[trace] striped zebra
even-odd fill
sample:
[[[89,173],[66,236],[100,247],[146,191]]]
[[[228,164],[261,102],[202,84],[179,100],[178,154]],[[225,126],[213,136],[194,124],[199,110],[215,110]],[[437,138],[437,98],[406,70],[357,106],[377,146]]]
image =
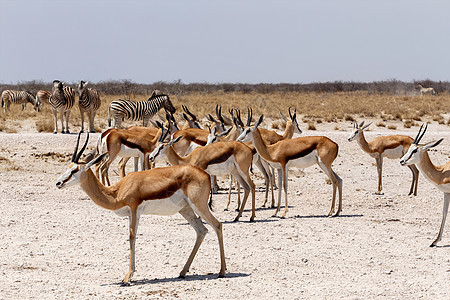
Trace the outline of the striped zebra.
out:
[[[84,113],[86,113],[88,117],[89,121],[89,130],[91,133],[95,133],[94,124],[94,120],[97,110],[100,108],[101,102],[99,94],[96,90],[91,88],[87,88],[86,86],[88,82],[81,81],[78,87],[79,103],[78,103],[81,116],[81,133],[84,129]]]
[[[39,90],[36,94],[36,99],[41,107],[42,109],[43,104],[46,103],[48,104],[49,103],[49,99],[51,95],[51,92],[44,90]]]
[[[40,111],[40,105],[33,94],[31,92],[27,91],[6,90],[2,92],[1,97],[1,104],[3,108],[5,113],[10,110],[10,105],[13,104],[22,104],[22,110],[26,110],[26,105],[27,103],[31,103],[36,111]]]
[[[49,103],[51,106],[54,117],[55,128],[53,133],[56,134],[58,130],[57,123],[57,114],[59,111],[60,115],[62,129],[61,133],[69,133],[68,122],[71,110],[74,104],[75,100],[75,93],[74,89],[68,86],[63,86],[63,83],[57,80],[54,80],[51,95],[49,99]],[[64,130],[64,118],[65,120],[65,125],[66,125]]]
[[[148,121],[162,108],[169,112],[173,114],[176,110],[172,104],[170,100],[168,95],[162,94],[158,94],[154,91],[151,96],[147,101],[135,101],[120,99],[112,101],[109,107],[108,114],[108,126],[112,127],[111,126],[111,114],[114,119],[114,128],[120,128],[121,123],[124,118],[135,121],[139,120],[143,120],[143,127],[147,126]]]

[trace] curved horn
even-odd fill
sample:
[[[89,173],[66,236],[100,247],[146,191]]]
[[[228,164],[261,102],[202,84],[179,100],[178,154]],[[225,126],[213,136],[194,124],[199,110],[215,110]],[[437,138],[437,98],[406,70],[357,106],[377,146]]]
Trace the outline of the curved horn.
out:
[[[79,142],[80,140],[81,132],[79,132],[77,139],[76,147],[75,147],[72,157],[71,162],[76,162],[75,157],[76,159],[78,148]]]
[[[249,127],[251,122],[252,116],[252,110],[249,106],[248,111],[248,117],[246,126]]]
[[[221,105],[217,106],[219,107],[217,111],[216,109],[216,114],[218,118],[221,123],[225,123],[225,122],[222,116],[221,110],[221,108],[222,110]]]
[[[189,111],[186,105],[183,105],[183,110],[194,120],[192,121],[197,121],[197,118],[193,113]]]
[[[424,135],[427,129],[428,124],[427,123],[422,133],[422,129],[424,124],[422,124],[419,130],[419,132],[416,137],[413,143],[416,144],[418,144]]]
[[[167,135],[169,131],[168,128],[166,132],[165,129],[162,125],[161,129],[161,133],[160,136],[158,140],[158,142],[163,142]]]
[[[87,146],[89,139],[89,131],[87,134],[87,137],[85,142],[83,146],[80,151],[76,157],[74,162],[77,163],[78,163],[78,162],[80,158]]]

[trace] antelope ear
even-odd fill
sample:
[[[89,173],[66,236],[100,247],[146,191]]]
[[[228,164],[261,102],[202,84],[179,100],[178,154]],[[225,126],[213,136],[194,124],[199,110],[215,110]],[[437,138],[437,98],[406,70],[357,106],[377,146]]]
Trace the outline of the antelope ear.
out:
[[[108,153],[106,152],[102,154],[93,159],[86,164],[85,168],[88,169],[92,166],[103,160],[104,158]]]
[[[444,138],[443,138],[439,139],[440,140],[430,142],[424,145],[423,148],[425,150],[429,150],[427,149],[432,148],[438,145],[442,142]]]
[[[260,117],[254,126],[254,130],[255,129],[262,123],[264,115],[261,115]]]
[[[181,136],[179,136],[169,142],[168,145],[170,146],[174,144],[180,140],[183,136],[182,134]]]
[[[219,134],[218,137],[220,137],[225,136],[229,134],[233,127],[230,127],[229,129]]]
[[[370,123],[361,128],[361,130],[364,130],[369,127],[372,123],[371,121]]]

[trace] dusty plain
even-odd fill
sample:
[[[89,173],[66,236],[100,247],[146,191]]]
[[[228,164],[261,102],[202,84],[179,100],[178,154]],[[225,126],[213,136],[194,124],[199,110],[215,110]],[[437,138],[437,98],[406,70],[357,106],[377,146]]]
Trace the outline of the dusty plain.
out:
[[[332,187],[318,167],[311,167],[304,170],[291,170],[289,181],[289,211],[285,219],[272,216],[274,208],[261,208],[263,200],[262,176],[256,172],[252,175],[257,186],[256,201],[256,222],[249,223],[249,202],[240,222],[234,223],[236,198],[234,193],[231,211],[224,211],[227,196],[224,190],[214,197],[214,215],[223,222],[227,273],[225,278],[217,278],[220,265],[217,239],[211,227],[186,278],[181,280],[178,276],[194,243],[195,232],[179,214],[170,217],[142,216],[137,241],[137,268],[131,286],[120,286],[128,267],[128,221],[95,205],[78,186],[60,190],[55,187],[56,180],[67,168],[76,138],[75,134],[39,133],[25,121],[15,134],[0,132],[0,204],[3,209],[0,215],[0,299],[238,299],[338,299],[450,299],[450,229],[448,224],[438,248],[429,248],[438,231],[442,216],[443,194],[420,174],[418,196],[408,196],[412,176],[408,168],[400,166],[398,160],[384,160],[383,195],[375,195],[377,180],[375,161],[362,151],[356,142],[346,141],[353,125],[349,121],[317,124],[315,131],[306,129],[306,124],[302,123],[303,135],[325,135],[339,144],[339,154],[332,167],[343,179],[343,210],[340,217],[328,218],[327,214],[330,208]],[[445,137],[443,143],[429,153],[434,164],[442,164],[450,160],[450,126],[431,121],[423,142]],[[414,137],[419,127],[404,128],[399,121],[389,121],[397,130],[376,126],[378,119],[373,119],[374,124],[366,135],[369,140],[378,135],[404,134]],[[228,178],[219,179],[220,187],[228,187]],[[116,163],[111,174],[114,182],[118,179]],[[91,135],[89,146],[94,146],[98,133]],[[270,121],[263,125],[271,129]]]

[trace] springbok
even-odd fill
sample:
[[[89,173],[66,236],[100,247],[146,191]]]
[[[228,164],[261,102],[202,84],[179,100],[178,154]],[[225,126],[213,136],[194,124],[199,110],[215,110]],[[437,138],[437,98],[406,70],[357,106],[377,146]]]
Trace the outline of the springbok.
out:
[[[406,166],[416,165],[425,177],[435,185],[438,189],[444,193],[443,215],[439,232],[437,237],[430,246],[431,247],[437,246],[437,242],[441,241],[450,201],[450,161],[440,166],[436,166],[432,163],[427,151],[428,149],[438,146],[443,140],[444,138],[424,144],[419,144],[419,143],[426,131],[428,124],[422,132],[423,124],[410,147],[400,160],[401,166],[408,165]]]
[[[382,194],[382,170],[383,158],[395,159],[399,159],[407,152],[413,142],[411,137],[403,135],[393,135],[376,137],[371,142],[367,142],[364,135],[364,130],[369,127],[372,123],[365,125],[363,120],[359,126],[356,121],[353,126],[353,130],[348,139],[349,143],[355,139],[365,153],[367,153],[376,160],[378,175],[378,188],[375,194],[380,195]],[[413,176],[409,194],[417,195],[417,191],[419,172],[415,165],[410,165],[408,166],[411,171]]]
[[[435,90],[431,87],[426,88],[419,84],[418,85],[419,90],[420,88],[420,92],[421,96],[424,96],[426,94],[436,95],[436,94]]]
[[[105,153],[98,156],[86,163],[78,161],[86,147],[89,137],[89,132],[86,141],[79,153],[77,153],[81,132],[78,137],[76,146],[68,170],[57,179],[56,187],[60,189],[79,184],[86,194],[98,205],[106,209],[111,210],[120,216],[127,216],[129,220],[129,238],[130,248],[129,269],[123,280],[123,284],[129,284],[135,270],[135,247],[138,225],[141,214],[148,214],[169,216],[177,213],[181,214],[196,231],[196,242],[179,276],[184,278],[208,230],[202,223],[200,218],[210,225],[216,233],[219,243],[221,266],[218,277],[225,277],[226,265],[224,251],[222,225],[212,214],[208,206],[208,200],[210,189],[209,175],[199,168],[189,165],[167,167],[131,173],[111,187],[107,187],[101,184],[90,168],[104,158]]]
[[[244,126],[240,117],[240,111],[236,109],[236,117],[234,114],[233,110],[230,110],[234,126],[232,127],[230,131],[218,134],[214,126],[210,131],[207,141],[207,145],[219,141],[236,141],[244,129]],[[271,183],[272,181],[272,174],[270,169],[268,165],[265,161],[261,159],[252,143],[247,141],[246,145],[252,150],[253,156],[253,162],[261,172],[265,179],[265,199],[263,205],[264,208],[268,198],[269,186],[271,187],[272,202],[274,201],[273,186]],[[231,200],[231,193],[233,178],[234,177],[230,176],[230,180],[228,196],[228,200],[226,205],[225,210],[228,210]],[[236,185],[238,197],[237,206],[237,210],[239,210],[241,205],[240,196],[240,187],[238,180]]]
[[[280,209],[281,197],[281,185],[283,185],[285,194],[285,209],[281,217],[284,218],[288,210],[287,190],[288,188],[288,171],[290,167],[305,168],[317,164],[329,178],[333,185],[333,194],[331,208],[328,216],[338,216],[342,208],[342,180],[332,169],[331,165],[336,158],[338,153],[338,145],[329,138],[322,136],[312,136],[283,140],[271,145],[266,145],[258,128],[264,119],[262,114],[254,126],[246,128],[237,140],[244,142],[251,140],[261,157],[269,163],[272,167],[276,168],[278,172],[279,194],[278,205],[274,215],[275,217]],[[334,215],[334,210],[336,195],[336,187],[339,191],[339,202],[337,211]]]
[[[111,128],[107,132],[103,137],[101,143],[103,149],[107,148],[108,155],[107,159],[99,165],[102,183],[110,186],[110,182],[108,172],[110,166],[117,156],[126,157],[139,157],[141,164],[141,171],[148,169],[150,167],[146,164],[147,160],[148,154],[152,152],[155,147],[157,142],[161,139],[163,140],[168,133],[168,131],[164,131],[164,128],[160,128],[155,136],[153,136],[146,131],[135,131],[135,132],[123,129]]]
[[[291,139],[293,137],[294,133],[301,134],[302,132],[298,124],[296,116],[296,109],[294,108],[291,114],[291,107],[289,107],[289,111],[290,121],[283,115],[280,110],[280,114],[286,123],[285,132],[281,135],[276,132],[272,130],[268,130],[263,128],[258,128],[263,140],[266,145],[271,145],[283,140]],[[272,166],[270,166],[269,177],[271,185],[271,189],[273,190],[273,186],[275,186],[275,179],[274,170]],[[251,107],[248,111],[248,116],[246,126],[250,128],[250,125],[253,113]],[[272,200],[271,207],[273,208],[275,207],[274,198],[272,192]],[[265,207],[267,200],[267,196],[262,206]],[[260,159],[260,155],[258,154],[256,159]],[[243,124],[242,119],[239,123]],[[239,120],[241,115],[238,115]]]
[[[183,157],[178,154],[173,145],[177,143],[182,137],[179,136],[167,143],[160,142],[149,157],[150,161],[155,161],[164,159],[172,165],[191,164],[205,170],[208,174],[217,176],[230,174],[239,181],[245,190],[244,197],[241,207],[237,216],[234,221],[238,221],[241,216],[250,192],[252,193],[252,215],[249,221],[253,222],[255,217],[255,186],[249,175],[249,171],[252,161],[252,150],[244,144],[236,141],[218,142],[194,149],[191,153]],[[213,181],[211,178],[211,186],[213,186]]]

